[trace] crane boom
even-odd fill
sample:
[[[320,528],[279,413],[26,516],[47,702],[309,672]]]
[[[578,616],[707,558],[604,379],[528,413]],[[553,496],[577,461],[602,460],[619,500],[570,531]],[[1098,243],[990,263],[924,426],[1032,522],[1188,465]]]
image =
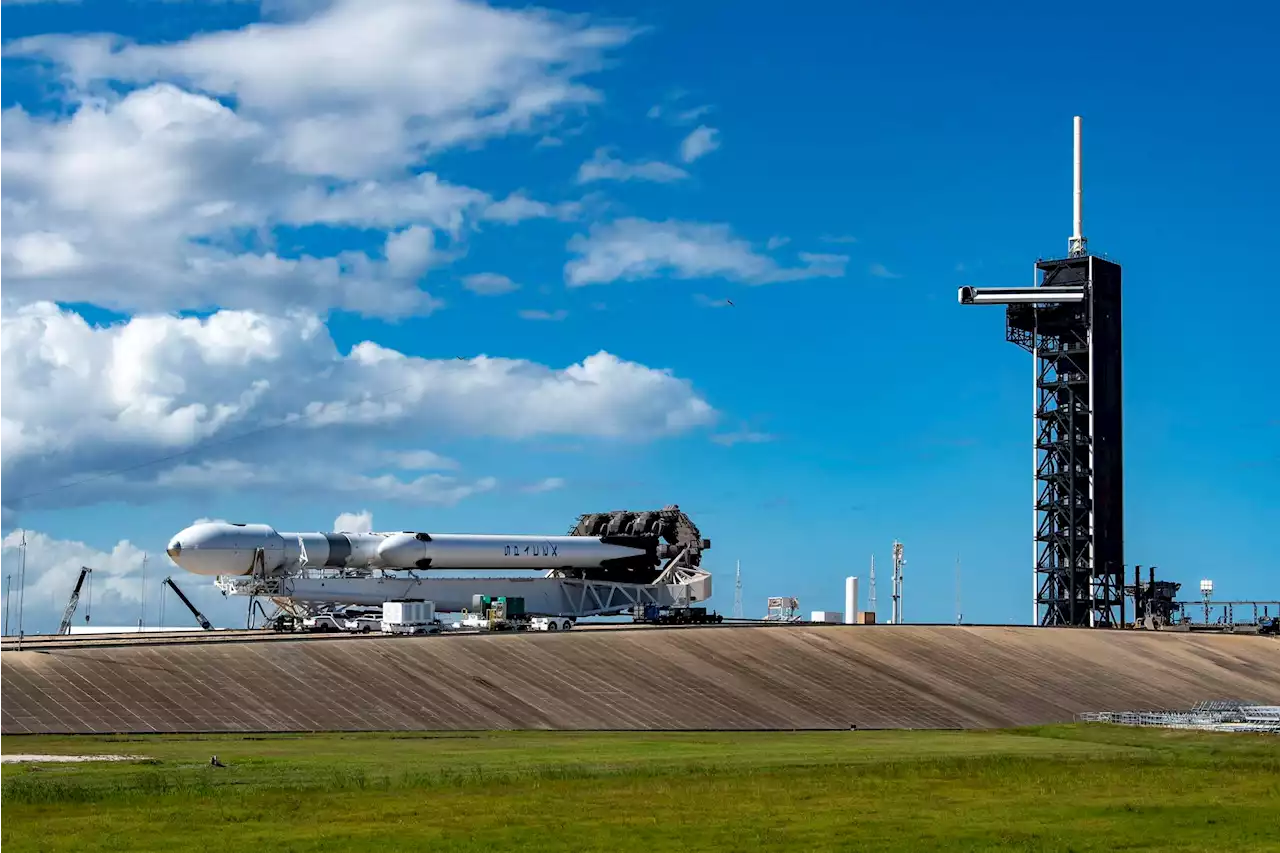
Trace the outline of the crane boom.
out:
[[[213,627],[211,623],[193,604],[170,577],[166,577],[162,582],[163,585],[167,585],[174,591],[181,601],[190,611],[204,630],[212,630]]]
[[[87,576],[91,573],[92,569],[82,566],[80,573],[62,617],[58,631],[58,635],[69,634],[70,624],[78,604],[82,587]]]

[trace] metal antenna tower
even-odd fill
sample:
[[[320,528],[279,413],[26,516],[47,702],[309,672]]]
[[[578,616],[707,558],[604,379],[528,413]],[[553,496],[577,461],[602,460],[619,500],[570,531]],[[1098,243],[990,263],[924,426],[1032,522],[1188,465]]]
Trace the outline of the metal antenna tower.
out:
[[[19,577],[18,633],[20,640],[24,635],[24,622],[23,622],[25,598],[25,572],[27,552],[27,541],[25,535],[25,529],[21,533],[21,561]]]
[[[873,552],[870,560],[869,583],[868,606],[871,613],[876,614],[877,610],[876,585],[875,564],[875,556]]]
[[[961,562],[960,557],[957,553],[955,567],[955,601],[956,623],[958,625],[962,624],[961,595],[961,586],[960,582],[961,572]]]
[[[140,617],[138,625],[140,631],[144,627],[145,617],[145,588],[146,570],[148,559],[147,555],[144,551],[141,570],[141,590]]]
[[[734,618],[739,619],[744,618],[743,613],[742,583],[740,560],[738,560],[736,565],[735,582],[735,594],[733,610]]]
[[[1031,287],[960,288],[959,300],[962,305],[1006,305],[1006,338],[1032,354],[1034,367],[1033,624],[1121,628],[1124,622],[1121,266],[1088,253],[1082,225],[1082,118],[1074,117],[1073,229],[1066,258],[1036,261],[1036,284]]]
[[[903,555],[903,544],[895,539],[892,550],[893,560],[892,587],[893,612],[891,620],[891,624],[901,624],[903,620],[902,570],[905,563]]]

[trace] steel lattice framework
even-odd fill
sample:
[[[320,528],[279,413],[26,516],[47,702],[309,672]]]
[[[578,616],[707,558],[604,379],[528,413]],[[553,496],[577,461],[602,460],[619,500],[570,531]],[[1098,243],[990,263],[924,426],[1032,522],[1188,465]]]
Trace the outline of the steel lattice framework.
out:
[[[1034,516],[1035,622],[1044,625],[1115,627],[1123,625],[1123,510],[1120,293],[1121,271],[1118,265],[1092,255],[1037,262],[1038,286],[1082,291],[1080,301],[1009,304],[1007,311],[1007,338],[1035,356],[1035,485]]]

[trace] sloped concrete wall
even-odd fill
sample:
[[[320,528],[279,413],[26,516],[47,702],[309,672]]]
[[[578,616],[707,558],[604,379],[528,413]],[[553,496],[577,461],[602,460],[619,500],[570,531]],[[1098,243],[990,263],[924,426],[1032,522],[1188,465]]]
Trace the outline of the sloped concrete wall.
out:
[[[1280,641],[1258,637],[1006,627],[827,626],[823,627],[715,627],[668,630],[579,630],[563,634],[481,635],[325,641],[210,643],[2,652],[0,710],[3,733],[217,732],[534,729],[723,729],[1000,727],[1068,721],[1079,711],[1184,708],[1204,699],[1243,699],[1280,703]]]

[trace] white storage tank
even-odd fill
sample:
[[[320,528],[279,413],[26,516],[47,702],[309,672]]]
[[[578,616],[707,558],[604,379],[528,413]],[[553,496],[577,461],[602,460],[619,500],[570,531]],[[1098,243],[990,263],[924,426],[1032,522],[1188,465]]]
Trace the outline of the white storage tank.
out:
[[[810,621],[820,623],[840,623],[844,621],[842,612],[834,611],[812,611]]]

